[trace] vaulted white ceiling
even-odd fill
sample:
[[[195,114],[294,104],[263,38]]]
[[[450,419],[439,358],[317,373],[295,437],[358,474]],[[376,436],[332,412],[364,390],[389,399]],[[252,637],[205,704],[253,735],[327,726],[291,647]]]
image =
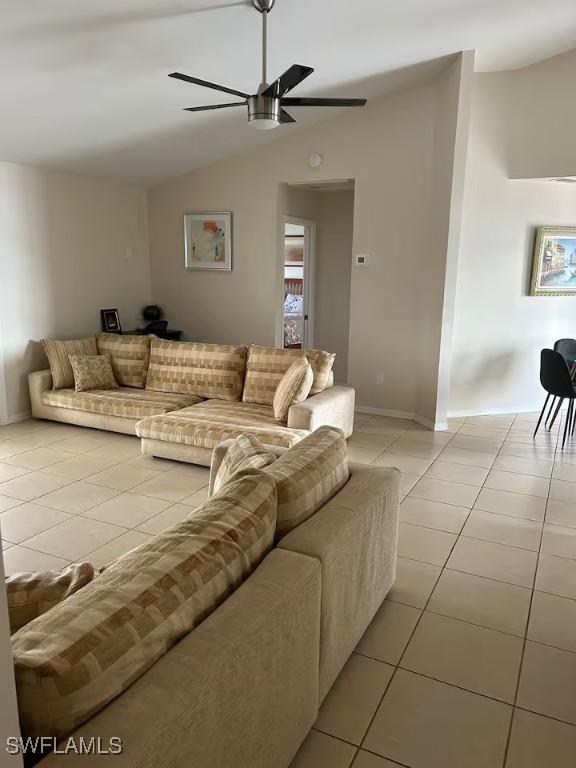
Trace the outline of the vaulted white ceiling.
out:
[[[181,111],[182,107],[227,101],[227,96],[167,78],[168,73],[176,70],[252,93],[260,81],[260,16],[242,0],[0,0],[0,159],[110,176],[150,185],[298,128],[286,125],[267,135],[248,126],[243,108],[195,115]],[[477,49],[476,67],[482,71],[521,67],[573,47],[576,34],[576,0],[278,0],[269,20],[271,80],[295,62],[312,66],[317,70],[293,95],[376,96],[389,88],[393,71],[465,49]],[[300,125],[328,117],[337,111],[317,108],[292,110]]]

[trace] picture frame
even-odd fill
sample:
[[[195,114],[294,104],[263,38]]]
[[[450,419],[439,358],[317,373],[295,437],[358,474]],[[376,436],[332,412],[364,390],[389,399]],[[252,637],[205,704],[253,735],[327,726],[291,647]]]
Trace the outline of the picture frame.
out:
[[[101,323],[102,331],[110,333],[122,334],[122,330],[119,316],[119,312],[117,308],[113,308],[111,309],[101,309],[100,313],[101,315]]]
[[[189,212],[184,215],[185,270],[209,270],[232,271],[232,212]]]
[[[576,226],[539,226],[536,230],[530,291],[530,296],[576,296]]]

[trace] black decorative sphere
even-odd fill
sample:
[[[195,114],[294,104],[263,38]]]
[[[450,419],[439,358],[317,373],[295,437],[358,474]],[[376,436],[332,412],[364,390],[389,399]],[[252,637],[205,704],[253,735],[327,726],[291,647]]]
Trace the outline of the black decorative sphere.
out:
[[[144,307],[142,311],[142,315],[143,319],[147,322],[152,322],[157,321],[162,319],[163,315],[163,311],[161,307],[157,305],[152,304]]]

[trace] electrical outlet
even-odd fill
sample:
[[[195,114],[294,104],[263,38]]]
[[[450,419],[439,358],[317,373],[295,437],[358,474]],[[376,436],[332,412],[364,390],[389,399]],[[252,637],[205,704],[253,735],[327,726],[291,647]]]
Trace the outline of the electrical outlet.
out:
[[[385,384],[385,374],[383,373],[378,373],[376,377],[376,385],[381,386]]]
[[[354,258],[355,258],[355,266],[360,267],[367,266],[369,262],[369,254],[365,253],[361,253],[363,254],[356,254]]]

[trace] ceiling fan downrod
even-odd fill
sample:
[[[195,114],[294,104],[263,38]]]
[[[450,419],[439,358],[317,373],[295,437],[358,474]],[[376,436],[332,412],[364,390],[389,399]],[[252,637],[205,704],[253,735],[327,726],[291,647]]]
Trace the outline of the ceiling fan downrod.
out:
[[[275,0],[252,0],[253,7],[262,14],[262,81],[261,90],[265,90],[264,86],[268,86],[267,77],[267,21],[268,13],[271,11],[275,4]]]

